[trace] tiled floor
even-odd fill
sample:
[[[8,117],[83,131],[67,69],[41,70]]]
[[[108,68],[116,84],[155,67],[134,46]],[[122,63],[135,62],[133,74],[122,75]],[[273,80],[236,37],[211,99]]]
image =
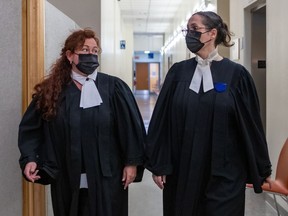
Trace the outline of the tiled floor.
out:
[[[141,183],[137,183],[130,185],[129,190],[129,216],[162,216],[162,196],[161,191],[154,183],[151,177],[151,173],[145,169],[143,181]],[[265,194],[256,194],[251,190],[246,190],[246,201],[245,216],[272,216],[277,215],[276,211],[271,207],[269,203],[265,201]],[[156,95],[135,95],[136,100],[143,118],[146,128],[148,128],[149,121],[151,117],[152,113],[157,97]],[[281,215],[287,215],[286,213]]]

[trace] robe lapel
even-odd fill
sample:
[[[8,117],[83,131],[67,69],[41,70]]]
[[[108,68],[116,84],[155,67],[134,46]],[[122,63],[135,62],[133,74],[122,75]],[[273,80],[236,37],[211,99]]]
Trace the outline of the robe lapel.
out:
[[[81,124],[81,109],[79,108],[80,98],[79,96],[76,96],[81,93],[72,84],[67,87],[65,96],[65,102],[67,118],[67,124],[66,129],[67,127],[66,135],[68,140],[66,147],[67,165],[71,166],[68,169],[70,177],[71,186],[75,188],[79,188],[80,181],[79,176],[81,172],[81,130],[78,129]]]
[[[99,107],[99,115],[97,115],[99,124],[99,132],[98,136],[99,150],[100,163],[103,176],[110,177],[112,176],[112,173],[110,165],[110,148],[111,142],[110,138],[111,134],[110,127],[111,129],[111,110],[112,108],[110,104],[110,95],[112,91],[111,89],[112,89],[114,85],[109,82],[109,76],[98,72],[97,78],[96,83],[97,81],[97,86],[103,102]]]

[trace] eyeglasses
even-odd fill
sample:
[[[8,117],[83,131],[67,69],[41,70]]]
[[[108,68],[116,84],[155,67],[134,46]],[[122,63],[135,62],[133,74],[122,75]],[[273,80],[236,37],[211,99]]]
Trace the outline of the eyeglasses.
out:
[[[208,31],[204,32],[197,31],[203,29],[208,29],[205,27],[192,27],[192,29],[184,29],[183,28],[182,33],[185,38],[188,33],[190,36],[196,37],[200,37],[201,35],[202,34],[207,32]]]

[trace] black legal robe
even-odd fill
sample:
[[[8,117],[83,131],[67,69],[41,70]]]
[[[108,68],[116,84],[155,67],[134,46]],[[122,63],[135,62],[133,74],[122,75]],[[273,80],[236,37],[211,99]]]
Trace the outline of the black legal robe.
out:
[[[19,127],[19,148],[21,152],[20,165],[23,170],[28,161],[37,161],[40,171],[41,178],[37,183],[46,184],[51,184],[51,191],[54,216],[77,216],[80,175],[83,171],[87,173],[88,188],[90,204],[90,216],[128,216],[128,190],[124,190],[121,182],[124,165],[138,165],[138,173],[136,181],[141,181],[143,173],[144,145],[145,130],[140,112],[130,89],[123,81],[118,78],[98,72],[96,83],[103,102],[100,106],[85,109],[79,108],[81,92],[73,82],[67,85],[60,96],[57,116],[51,121],[43,120],[39,111],[35,109],[35,100],[33,100],[24,115]]]
[[[147,158],[146,168],[156,175],[168,175],[163,192],[164,216],[237,216],[244,215],[245,193],[245,183],[253,183],[255,192],[261,192],[261,185],[266,177],[271,174],[271,164],[268,154],[267,145],[260,117],[258,98],[252,78],[244,67],[225,58],[220,61],[213,61],[211,65],[211,71],[215,88],[203,94],[202,86],[198,94],[188,89],[197,64],[196,59],[192,58],[173,65],[167,75],[156,104],[148,130],[146,154]]]

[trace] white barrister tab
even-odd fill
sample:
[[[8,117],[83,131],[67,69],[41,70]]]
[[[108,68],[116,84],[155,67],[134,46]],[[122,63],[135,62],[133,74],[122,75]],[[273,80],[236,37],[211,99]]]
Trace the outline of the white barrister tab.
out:
[[[80,182],[80,188],[88,188],[87,176],[86,173],[82,173],[81,175]]]

